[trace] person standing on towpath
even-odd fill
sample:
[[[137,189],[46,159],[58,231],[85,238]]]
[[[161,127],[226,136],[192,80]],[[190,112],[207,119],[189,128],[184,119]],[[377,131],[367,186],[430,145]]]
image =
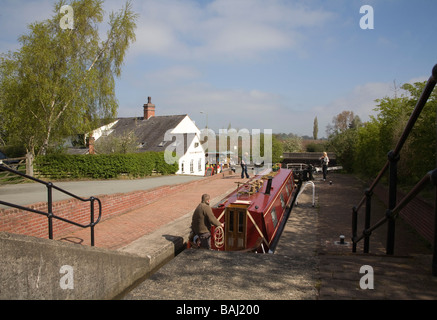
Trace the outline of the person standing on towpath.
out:
[[[328,157],[327,152],[324,152],[322,157],[320,159],[322,163],[323,181],[325,181],[326,180],[327,170],[329,162],[329,158]]]

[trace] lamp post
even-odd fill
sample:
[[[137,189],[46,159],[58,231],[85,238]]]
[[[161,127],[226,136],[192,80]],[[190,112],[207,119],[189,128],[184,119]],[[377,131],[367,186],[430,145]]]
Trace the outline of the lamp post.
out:
[[[208,113],[206,112],[200,111],[201,114],[205,114],[206,116],[206,128],[208,131]]]

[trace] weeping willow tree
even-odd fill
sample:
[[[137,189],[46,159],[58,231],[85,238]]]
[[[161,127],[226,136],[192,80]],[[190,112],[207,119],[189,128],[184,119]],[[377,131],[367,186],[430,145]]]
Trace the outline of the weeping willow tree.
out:
[[[117,112],[118,104],[115,94],[115,77],[120,77],[122,65],[129,47],[135,40],[136,21],[139,16],[134,13],[129,1],[118,12],[110,13],[108,30],[105,39],[100,38],[98,27],[104,20],[103,0],[75,0],[67,4],[63,0],[54,5],[52,18],[41,22],[35,22],[28,25],[28,33],[17,39],[22,46],[18,51],[3,54],[0,59],[0,119],[2,123],[1,137],[4,143],[24,146],[28,152],[35,154],[45,154],[50,146],[73,134],[88,132],[99,119],[114,117]]]

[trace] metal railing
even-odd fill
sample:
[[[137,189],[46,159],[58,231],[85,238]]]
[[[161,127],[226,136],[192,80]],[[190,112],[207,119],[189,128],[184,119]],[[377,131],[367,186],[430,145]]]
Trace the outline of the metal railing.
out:
[[[352,210],[352,234],[353,252],[356,252],[357,243],[364,239],[364,246],[363,253],[369,253],[369,246],[370,236],[373,231],[382,225],[387,222],[387,233],[386,254],[391,256],[394,252],[395,224],[395,220],[401,209],[405,207],[429,182],[433,183],[436,189],[434,238],[432,270],[433,276],[437,276],[437,169],[428,172],[416,186],[397,204],[397,164],[400,158],[400,152],[433,90],[436,85],[437,77],[437,63],[433,68],[432,73],[414,109],[394,150],[389,152],[387,161],[369,188],[365,190],[365,194],[359,203]],[[387,170],[389,171],[389,190],[388,209],[385,216],[372,226],[370,226],[371,216],[371,199],[373,191]],[[358,236],[357,232],[358,226],[358,212],[364,203],[366,204],[364,227],[362,235]]]
[[[10,168],[0,163],[0,171],[7,171],[20,176],[27,179],[31,180],[44,185],[47,187],[47,212],[42,211],[33,209],[15,204],[10,203],[0,200],[0,204],[18,209],[25,211],[32,212],[37,214],[46,216],[48,219],[48,227],[49,239],[53,239],[53,218],[82,228],[90,228],[91,232],[91,246],[95,246],[94,232],[94,228],[96,224],[100,221],[102,213],[102,207],[101,202],[98,198],[92,197],[85,199],[77,196],[65,190],[56,186],[52,183],[43,181]],[[53,199],[52,195],[53,189],[68,195],[74,198],[83,202],[90,202],[90,223],[86,225],[81,224],[55,215],[52,210],[53,206]],[[94,221],[94,211],[95,213],[94,204],[97,200],[98,206],[98,216],[97,221]]]

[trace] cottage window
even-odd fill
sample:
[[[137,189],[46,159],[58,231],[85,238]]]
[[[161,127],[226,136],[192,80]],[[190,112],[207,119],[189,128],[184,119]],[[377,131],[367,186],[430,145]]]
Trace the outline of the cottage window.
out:
[[[194,159],[191,159],[190,164],[190,173],[194,173]]]

